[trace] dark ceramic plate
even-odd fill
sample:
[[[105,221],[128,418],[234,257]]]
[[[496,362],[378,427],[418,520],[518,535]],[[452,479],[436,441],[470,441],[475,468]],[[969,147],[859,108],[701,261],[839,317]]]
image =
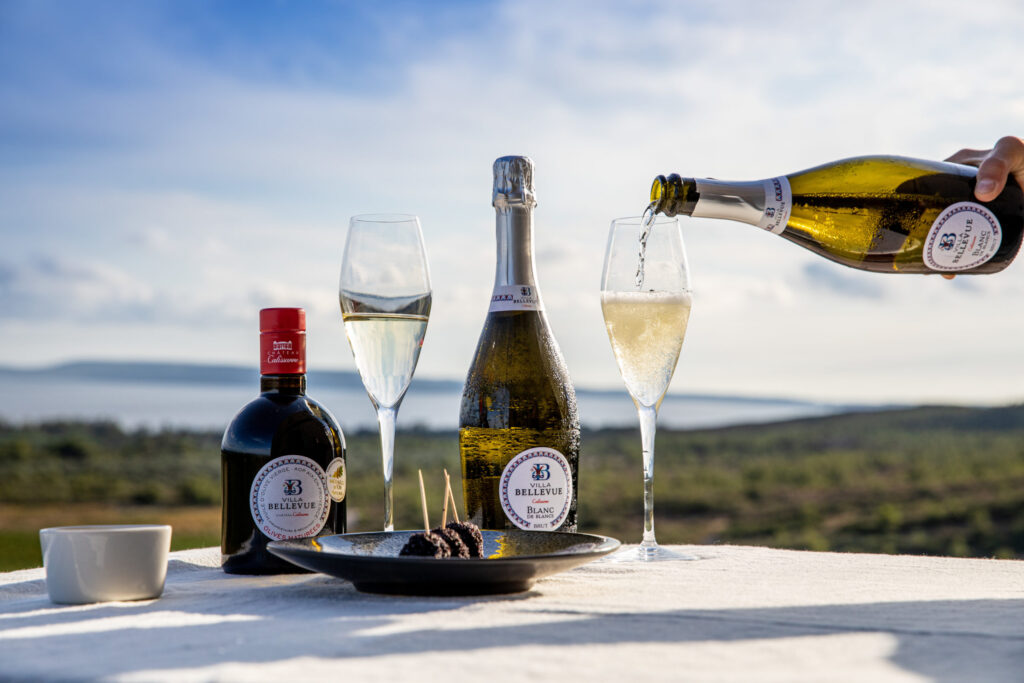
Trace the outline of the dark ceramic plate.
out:
[[[313,538],[269,542],[268,550],[302,568],[350,580],[360,592],[418,595],[476,595],[521,592],[529,589],[537,579],[576,567],[612,552],[621,545],[618,540],[604,536],[561,532],[516,531],[488,531],[483,532],[485,559],[441,559],[399,556],[399,552],[414,531],[355,533]]]

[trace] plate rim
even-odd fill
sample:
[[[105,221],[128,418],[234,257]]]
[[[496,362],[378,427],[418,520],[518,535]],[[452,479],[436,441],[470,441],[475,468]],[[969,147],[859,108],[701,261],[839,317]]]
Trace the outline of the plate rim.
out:
[[[309,537],[269,541],[267,545],[267,549],[285,560],[289,559],[278,554],[277,549],[320,556],[331,555],[360,562],[390,560],[413,563],[429,563],[455,560],[461,563],[508,563],[520,561],[536,562],[560,558],[583,557],[594,555],[600,556],[609,554],[621,547],[622,542],[614,537],[580,532],[516,530],[516,532],[530,534],[547,534],[554,533],[595,539],[597,547],[581,552],[561,552],[488,558],[437,558],[433,557],[364,555],[332,551],[318,551],[311,548],[292,545],[294,543],[304,544],[327,538],[365,536],[377,536],[385,534],[422,533],[420,529],[406,530],[363,532],[349,532],[341,534],[331,534],[319,537]],[[511,530],[482,529],[481,531],[489,531],[503,533]]]

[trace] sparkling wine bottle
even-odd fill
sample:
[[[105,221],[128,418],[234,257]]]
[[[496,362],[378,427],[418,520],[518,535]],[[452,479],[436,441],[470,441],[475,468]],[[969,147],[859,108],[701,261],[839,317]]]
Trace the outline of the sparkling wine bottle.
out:
[[[652,184],[650,209],[658,213],[736,220],[752,224],[782,236],[826,258],[851,267],[874,272],[976,274],[999,272],[1013,260],[1021,245],[1024,216],[1024,191],[1012,180],[995,200],[981,203],[974,198],[976,167],[890,156],[867,156],[836,161],[789,175],[751,182],[724,182],[716,180],[658,176]]]
[[[494,186],[492,203],[496,211],[497,269],[490,307],[462,395],[459,438],[465,502],[468,516],[484,529],[577,530],[577,495],[580,431],[574,390],[560,351],[548,325],[535,277],[532,243],[533,208],[536,204],[533,188],[533,163],[528,157],[511,156],[497,159],[494,165]]]
[[[225,572],[244,574],[272,574],[304,571],[270,553],[266,547],[269,541],[319,536],[346,531],[346,468],[344,436],[336,421],[326,409],[305,394],[305,311],[297,308],[273,308],[260,310],[261,393],[233,418],[222,439],[222,559]]]

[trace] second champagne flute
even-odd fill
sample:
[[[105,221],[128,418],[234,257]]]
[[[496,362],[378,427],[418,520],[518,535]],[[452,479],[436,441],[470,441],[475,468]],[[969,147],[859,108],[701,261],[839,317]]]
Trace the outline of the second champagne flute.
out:
[[[396,214],[357,215],[351,219],[343,255],[339,289],[339,297],[346,334],[362,381],[377,412],[380,432],[385,493],[384,531],[394,531],[392,484],[393,475],[395,425],[398,409],[411,381],[422,345],[431,306],[431,293],[427,261],[419,221],[416,216]]]
[[[611,225],[601,286],[601,304],[607,330],[622,379],[637,408],[642,438],[644,496],[644,534],[639,548],[624,551],[612,557],[618,560],[653,560],[696,559],[659,547],[655,539],[653,509],[654,451],[657,413],[675,370],[688,323],[692,301],[687,263],[678,219],[649,214],[650,222],[637,218],[616,219]]]

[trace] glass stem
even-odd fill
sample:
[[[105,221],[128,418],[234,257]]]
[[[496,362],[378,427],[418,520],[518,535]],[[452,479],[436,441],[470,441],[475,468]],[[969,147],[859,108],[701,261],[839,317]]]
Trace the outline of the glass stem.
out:
[[[657,545],[654,528],[654,449],[656,428],[657,408],[653,406],[638,406],[638,411],[642,443],[643,467],[644,502],[644,531],[641,547],[653,547]]]
[[[379,407],[377,411],[382,451],[382,464],[384,480],[385,497],[384,506],[384,531],[389,532],[394,530],[393,505],[393,494],[392,490],[393,476],[395,427],[397,410],[392,407]]]

